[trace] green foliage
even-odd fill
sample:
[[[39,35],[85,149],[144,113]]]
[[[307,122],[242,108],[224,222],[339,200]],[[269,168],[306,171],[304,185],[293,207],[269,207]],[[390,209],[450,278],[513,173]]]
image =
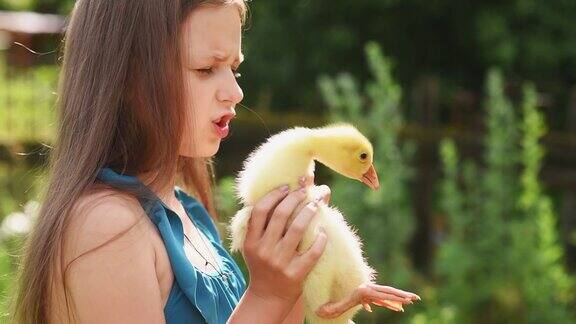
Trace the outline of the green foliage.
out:
[[[0,10],[28,11],[42,12],[49,13],[58,13],[64,15],[69,14],[74,4],[74,0],[0,0]]]
[[[0,244],[0,321],[7,312],[8,308],[7,301],[8,300],[13,287],[13,276],[12,261],[9,256],[7,251],[3,244]]]
[[[47,66],[37,67],[29,70],[13,71],[6,68],[4,57],[0,54],[0,144],[11,144],[29,141],[50,142],[53,138],[55,129],[54,106],[56,98],[55,92],[57,81],[58,70],[56,66]]]
[[[357,55],[368,40],[375,40],[384,45],[388,55],[397,61],[396,74],[400,83],[406,87],[422,76],[430,75],[438,77],[442,83],[457,89],[480,90],[484,72],[491,66],[501,66],[510,74],[534,81],[547,92],[556,94],[561,109],[563,97],[576,78],[576,52],[573,45],[576,41],[576,2],[563,0],[535,1],[531,0],[463,2],[459,1],[379,0],[346,1],[342,0],[297,0],[293,1],[251,1],[252,22],[246,32],[245,47],[247,60],[241,69],[248,78],[241,81],[247,95],[245,104],[254,105],[264,97],[270,106],[280,109],[298,107],[314,109],[322,102],[313,89],[314,78],[321,73],[335,74],[341,71],[349,71],[361,80],[370,80],[371,72],[358,60]],[[451,97],[451,92],[442,101]]]
[[[307,111],[319,109],[322,101],[314,86],[315,78],[321,73],[335,74],[340,71],[349,71],[362,81],[371,78],[370,72],[358,59],[357,54],[368,40],[376,40],[386,47],[388,55],[397,61],[396,74],[400,83],[406,87],[423,76],[437,77],[442,85],[457,92],[463,88],[473,91],[481,89],[482,75],[490,66],[502,66],[506,72],[521,78],[533,80],[558,103],[558,108],[562,108],[569,89],[576,79],[576,51],[573,45],[576,41],[576,2],[568,0],[533,1],[529,0],[464,2],[460,1],[382,0],[296,0],[292,1],[248,1],[251,18],[246,29],[243,47],[247,58],[241,69],[244,77],[239,80],[246,94],[244,102],[247,106],[271,107],[284,111],[298,107]],[[0,10],[27,10],[68,15],[75,0],[0,0]],[[441,102],[447,102],[452,96],[452,91],[445,91]],[[58,46],[56,41],[51,48],[47,47],[48,51]]]
[[[346,121],[355,124],[373,143],[375,160],[374,165],[379,177],[380,187],[377,191],[372,191],[363,185],[342,177],[336,176],[330,186],[333,192],[332,201],[343,213],[350,222],[357,227],[365,245],[365,251],[370,263],[378,272],[380,282],[406,288],[412,281],[414,273],[406,253],[408,241],[413,233],[415,226],[408,185],[413,176],[413,171],[409,164],[415,147],[410,143],[400,143],[398,133],[403,124],[403,120],[400,109],[401,89],[392,79],[390,61],[382,55],[380,48],[374,43],[370,43],[365,47],[370,68],[374,79],[366,84],[362,94],[350,74],[341,74],[334,78],[324,76],[319,79],[319,86],[330,109],[330,121]]]
[[[12,166],[4,163],[0,163],[0,223],[4,217],[12,212],[19,211],[24,204],[28,201],[36,198],[39,193],[39,185],[38,172],[26,166]]]
[[[436,261],[437,271],[443,280],[441,284],[446,287],[439,287],[440,300],[458,300],[457,315],[470,308],[475,294],[470,293],[470,280],[474,275],[475,270],[480,262],[478,255],[474,253],[469,253],[469,250],[473,250],[476,237],[470,237],[474,228],[472,224],[474,219],[472,203],[460,189],[459,178],[461,168],[455,143],[448,139],[442,142],[440,148],[445,177],[440,185],[441,193],[440,205],[442,210],[450,212],[446,215],[450,230],[450,235],[444,241],[438,253]],[[468,180],[477,174],[473,164],[468,164]]]
[[[229,221],[239,208],[240,206],[235,196],[234,185],[234,178],[230,177],[225,177],[220,180],[216,188],[215,198],[221,222],[228,223]]]
[[[0,323],[4,323],[10,309],[10,302],[12,302],[12,294],[16,287],[16,281],[15,281],[19,255],[22,253],[22,248],[24,245],[24,236],[18,235],[11,237],[3,237],[0,241]]]
[[[519,269],[522,280],[522,289],[526,298],[527,318],[533,323],[561,323],[566,322],[568,318],[576,319],[576,315],[572,309],[576,303],[575,285],[574,278],[569,277],[563,266],[563,252],[562,247],[559,243],[556,227],[556,215],[553,208],[551,199],[543,191],[538,180],[544,154],[544,150],[539,141],[546,131],[546,126],[542,115],[537,109],[537,95],[533,85],[524,85],[524,101],[523,105],[524,119],[522,127],[524,135],[522,141],[523,148],[521,162],[523,169],[521,176],[522,191],[518,200],[523,217],[517,221],[516,230],[512,232],[514,245],[519,256],[516,261],[524,262],[525,266]]]
[[[436,273],[439,277],[438,290],[439,304],[456,310],[455,315],[456,322],[487,322],[566,323],[576,320],[574,312],[570,310],[574,303],[573,280],[566,272],[562,259],[562,248],[557,239],[556,218],[551,201],[542,190],[538,177],[544,154],[543,147],[539,142],[546,129],[542,115],[537,110],[536,92],[532,86],[525,86],[522,121],[518,121],[513,106],[503,93],[503,79],[498,71],[492,70],[488,75],[486,88],[488,97],[486,103],[487,123],[486,147],[482,169],[469,162],[461,168],[456,146],[452,140],[444,140],[440,149],[444,174],[440,188],[441,208],[446,215],[449,226],[447,237],[441,244],[436,261]]]
[[[6,216],[16,212],[22,212],[26,202],[37,198],[41,182],[42,175],[38,172],[29,166],[23,165],[15,166],[0,162],[0,323],[5,323],[4,317],[8,311],[8,305],[14,289],[18,258],[18,256],[22,251],[24,241],[24,237],[14,233],[8,234],[4,223]]]
[[[41,170],[34,169],[42,163],[39,145],[34,143],[52,142],[55,131],[54,107],[56,96],[52,93],[56,87],[57,77],[57,67],[36,67],[32,69],[19,71],[8,69],[5,64],[4,56],[0,55],[0,221],[9,213],[19,210],[19,206],[32,199],[38,194],[36,181],[40,178]]]
[[[455,141],[444,139],[439,147],[444,177],[439,185],[439,206],[445,217],[447,225],[434,261],[434,276],[423,283],[406,260],[405,245],[413,230],[413,214],[408,184],[412,173],[409,143],[400,143],[397,133],[404,123],[400,109],[401,89],[392,79],[390,62],[382,56],[377,46],[371,43],[366,47],[369,65],[374,77],[361,94],[358,84],[349,74],[343,73],[334,78],[322,77],[318,83],[330,110],[330,121],[346,121],[354,123],[369,136],[375,147],[375,164],[381,180],[381,195],[337,176],[331,184],[334,203],[358,229],[370,261],[388,284],[403,288],[418,285],[417,291],[425,298],[404,320],[413,323],[505,323],[512,322],[535,323],[565,323],[574,321],[574,279],[567,274],[562,261],[563,252],[557,238],[556,217],[550,198],[546,196],[538,179],[544,153],[540,140],[546,129],[543,118],[536,108],[536,93],[532,86],[526,86],[521,117],[505,94],[503,77],[498,70],[489,70],[486,81],[486,134],[484,138],[484,153],[480,162],[468,160],[461,161]],[[359,321],[366,322],[373,318],[361,313]]]
[[[0,54],[0,224],[6,216],[14,212],[20,212],[26,202],[37,198],[41,184],[43,170],[35,168],[42,163],[42,159],[39,155],[38,144],[33,143],[51,142],[54,134],[54,105],[56,96],[52,93],[56,87],[57,77],[57,66],[43,66],[25,70],[8,69],[5,63],[4,56]],[[13,289],[17,258],[23,241],[21,237],[5,237],[1,234],[0,243],[0,322],[4,321],[4,316],[7,311],[7,303]]]

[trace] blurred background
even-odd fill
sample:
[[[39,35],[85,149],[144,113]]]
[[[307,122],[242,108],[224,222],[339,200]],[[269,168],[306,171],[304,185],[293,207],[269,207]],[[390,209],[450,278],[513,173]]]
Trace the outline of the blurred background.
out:
[[[372,140],[381,187],[376,193],[319,165],[315,182],[332,187],[332,203],[342,210],[364,241],[369,263],[379,271],[378,283],[417,292],[423,301],[406,307],[406,312],[397,314],[382,308],[360,314],[356,323],[576,323],[576,51],[576,0],[451,1],[447,0],[332,0],[250,1],[251,15],[244,34],[245,64],[240,68],[245,108],[238,106],[230,137],[223,142],[216,158],[219,206],[223,225],[238,208],[233,196],[233,178],[247,154],[272,133],[296,125],[312,127],[335,121],[351,121]],[[0,0],[0,306],[2,314],[14,284],[13,280],[22,243],[34,219],[44,181],[45,165],[55,134],[55,102],[59,63],[59,49],[73,0]]]

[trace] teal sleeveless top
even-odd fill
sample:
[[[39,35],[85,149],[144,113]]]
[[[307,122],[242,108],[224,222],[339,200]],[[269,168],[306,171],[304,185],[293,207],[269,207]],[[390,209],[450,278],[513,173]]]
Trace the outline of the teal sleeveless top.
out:
[[[246,283],[241,271],[228,252],[223,248],[221,239],[213,221],[204,207],[200,202],[185,193],[179,188],[175,186],[175,195],[182,204],[188,216],[195,226],[209,239],[220,259],[219,272],[225,275],[209,274],[199,270],[189,262],[184,251],[184,239],[182,222],[176,213],[171,210],[148,188],[135,176],[120,174],[109,168],[104,168],[99,171],[97,178],[111,186],[120,189],[132,189],[147,193],[149,198],[139,197],[140,204],[157,227],[164,242],[174,275],[174,281],[164,311],[166,323],[171,324],[194,324],[199,323],[218,324],[225,323],[238,303],[246,288]]]

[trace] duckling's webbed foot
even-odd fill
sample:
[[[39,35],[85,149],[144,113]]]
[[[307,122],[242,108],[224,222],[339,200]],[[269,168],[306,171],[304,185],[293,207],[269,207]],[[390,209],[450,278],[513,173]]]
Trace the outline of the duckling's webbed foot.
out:
[[[345,298],[334,302],[329,302],[323,305],[316,310],[316,315],[323,318],[330,319],[335,318],[357,305],[362,304],[366,310],[371,311],[370,304],[386,307],[395,311],[403,311],[402,304],[412,304],[412,299],[416,300],[417,296],[391,287],[368,283],[361,285]]]
[[[316,310],[316,315],[323,318],[327,319],[331,319],[335,318],[339,316],[351,308],[357,305],[352,298],[348,297],[336,302],[329,302],[323,305]]]

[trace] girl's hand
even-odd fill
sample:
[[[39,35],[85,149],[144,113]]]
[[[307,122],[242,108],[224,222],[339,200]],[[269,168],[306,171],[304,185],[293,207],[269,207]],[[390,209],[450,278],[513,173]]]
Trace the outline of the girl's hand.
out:
[[[248,225],[246,237],[243,248],[244,257],[250,273],[250,282],[248,290],[261,297],[268,298],[279,298],[289,301],[296,301],[301,294],[303,281],[321,256],[324,250],[326,242],[326,235],[321,231],[308,251],[299,254],[296,249],[311,220],[317,212],[317,201],[311,201],[298,211],[297,207],[306,197],[305,191],[301,189],[289,193],[287,188],[279,188],[270,192],[256,203],[252,210]],[[286,234],[282,236],[288,220],[294,215],[293,221],[286,230]],[[324,195],[319,199],[327,199]]]
[[[300,186],[309,188],[316,199],[324,201],[325,204],[329,204],[331,196],[331,192],[330,188],[326,185],[318,185],[318,186],[314,184],[314,175],[313,173],[306,176],[301,177],[299,180]]]

